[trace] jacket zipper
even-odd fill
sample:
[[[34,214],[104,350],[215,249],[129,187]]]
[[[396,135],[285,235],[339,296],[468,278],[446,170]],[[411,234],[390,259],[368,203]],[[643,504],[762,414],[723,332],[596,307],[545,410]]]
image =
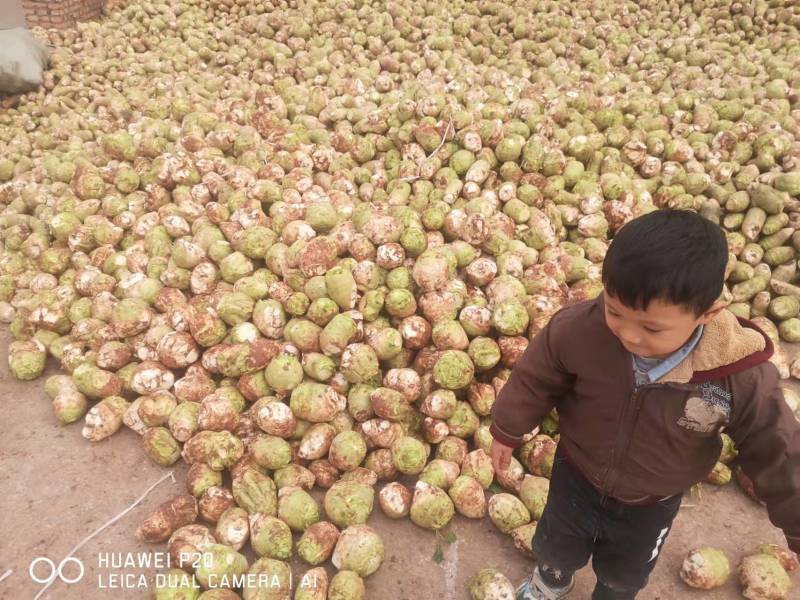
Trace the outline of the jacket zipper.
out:
[[[612,468],[613,478],[609,476],[608,495],[613,496],[622,464],[628,455],[633,438],[633,431],[636,425],[643,404],[642,399],[644,389],[650,387],[650,384],[641,386],[634,391],[631,397],[632,410],[633,414],[628,423],[624,425],[624,434],[620,436],[621,440],[619,451],[612,454]],[[616,454],[616,460],[614,460],[614,454]]]
[[[667,383],[650,383],[635,387],[623,415],[627,421],[630,408],[633,412],[630,423],[622,422],[622,431],[611,453],[611,462],[604,472],[605,479],[601,488],[604,495],[613,496],[621,467],[628,455],[633,438],[633,431],[637,423],[643,404],[643,395],[646,390],[658,387],[676,387],[681,388],[681,386],[672,386]]]
[[[647,384],[637,387],[635,375],[632,368],[628,375],[632,384],[632,393],[628,401],[624,404],[620,419],[620,433],[611,451],[610,462],[601,476],[601,493],[605,496],[611,496],[616,486],[620,467],[623,459],[629,450],[633,435],[633,428],[638,419],[641,406],[641,395],[643,390],[654,384]],[[633,416],[631,421],[630,414],[633,410]]]

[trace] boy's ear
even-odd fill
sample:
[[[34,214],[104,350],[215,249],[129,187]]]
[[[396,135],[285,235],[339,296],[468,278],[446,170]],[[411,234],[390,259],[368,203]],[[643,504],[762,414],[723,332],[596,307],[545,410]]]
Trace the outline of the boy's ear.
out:
[[[728,302],[721,300],[717,300],[708,310],[704,312],[702,316],[700,317],[700,321],[704,324],[708,322],[717,316],[728,304]]]

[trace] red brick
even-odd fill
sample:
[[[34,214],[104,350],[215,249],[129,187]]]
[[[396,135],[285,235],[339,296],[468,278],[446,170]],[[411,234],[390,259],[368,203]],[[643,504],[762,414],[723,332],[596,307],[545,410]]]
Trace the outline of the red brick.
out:
[[[103,14],[103,10],[108,0],[22,0],[23,7],[29,24],[45,24],[45,26],[64,27],[69,27],[74,25],[76,21],[84,21],[98,18]],[[115,5],[124,4],[121,2],[115,2]]]

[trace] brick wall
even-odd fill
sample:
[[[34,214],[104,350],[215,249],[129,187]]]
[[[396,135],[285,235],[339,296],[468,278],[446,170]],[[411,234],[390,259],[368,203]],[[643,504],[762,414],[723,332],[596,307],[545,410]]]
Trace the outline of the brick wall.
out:
[[[59,28],[70,27],[78,21],[85,21],[94,19],[100,16],[106,0],[21,0],[26,17],[27,27],[41,26],[47,28],[54,27]]]

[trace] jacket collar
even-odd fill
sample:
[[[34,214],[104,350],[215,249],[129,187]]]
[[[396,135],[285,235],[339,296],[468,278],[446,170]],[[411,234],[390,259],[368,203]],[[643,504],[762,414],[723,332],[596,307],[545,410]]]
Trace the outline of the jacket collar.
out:
[[[657,383],[701,383],[729,376],[769,360],[774,352],[772,340],[752,322],[737,317],[725,308],[713,319],[706,324],[701,337],[694,349],[686,358],[659,379]],[[601,293],[596,300],[601,318],[605,324],[605,314],[603,297]]]
[[[664,382],[687,383],[701,383],[729,376],[767,361],[775,351],[771,339],[754,324],[747,320],[739,318],[726,309],[706,325],[703,334],[694,351],[659,381]]]

